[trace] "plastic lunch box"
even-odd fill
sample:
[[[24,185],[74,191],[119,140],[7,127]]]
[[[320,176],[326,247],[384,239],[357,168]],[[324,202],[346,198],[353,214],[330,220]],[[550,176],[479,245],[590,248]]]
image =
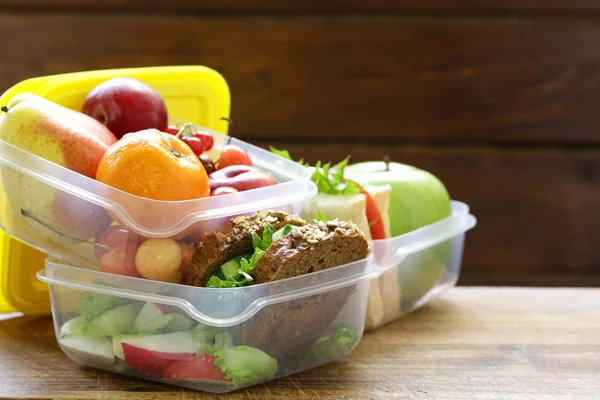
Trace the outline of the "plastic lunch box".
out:
[[[381,275],[370,282],[370,289],[365,330],[374,329],[393,321],[429,302],[451,287],[455,285],[459,276],[466,232],[475,226],[476,218],[470,214],[468,205],[453,200],[451,216],[440,221],[405,234],[387,239],[373,241],[372,248],[375,263],[380,267]]]
[[[216,149],[231,141],[245,149],[259,167],[274,175],[282,184],[229,196],[182,202],[162,202],[139,198],[120,192],[0,141],[0,166],[2,177],[0,225],[10,235],[3,238],[4,259],[1,268],[3,282],[9,279],[14,283],[1,287],[5,299],[14,304],[27,298],[43,313],[49,296],[58,341],[65,354],[80,364],[209,392],[226,392],[257,384],[260,380],[241,377],[232,372],[232,380],[217,381],[200,376],[189,379],[176,379],[167,375],[169,366],[196,362],[199,357],[189,360],[202,349],[223,364],[245,366],[245,351],[260,351],[267,365],[276,369],[266,368],[261,381],[268,381],[344,357],[356,346],[365,328],[372,329],[391,321],[420,306],[455,283],[459,273],[465,232],[476,223],[465,204],[453,201],[453,214],[450,218],[398,237],[372,242],[372,255],[365,260],[321,272],[286,280],[234,289],[210,289],[120,276],[99,271],[91,243],[74,241],[38,223],[31,215],[43,215],[42,201],[61,193],[63,204],[77,215],[104,213],[141,236],[149,238],[166,237],[179,238],[220,228],[235,215],[251,214],[258,210],[278,208],[293,213],[299,212],[303,201],[315,195],[317,190],[305,168],[263,150],[227,136],[227,124],[220,119],[229,114],[229,93],[226,83],[219,74],[209,68],[185,66],[108,70],[58,75],[27,80],[8,90],[0,99],[0,104],[6,104],[11,97],[22,91],[33,92],[71,108],[79,109],[87,92],[98,83],[113,76],[134,76],[154,86],[164,97],[171,116],[199,124],[213,131]],[[121,336],[154,312],[159,324],[152,327],[153,341],[138,337]],[[124,347],[137,348],[136,359],[160,359],[153,369],[135,368],[124,362]],[[85,316],[93,324],[102,335],[90,337],[79,334],[79,324]],[[75,230],[94,227],[88,218],[75,219]],[[16,180],[34,188],[33,194],[6,184]],[[106,323],[116,312],[120,317],[118,326],[107,327]],[[103,313],[90,316],[90,303],[100,309]],[[170,350],[167,356],[156,343],[166,344]],[[195,366],[200,371],[209,367]]]

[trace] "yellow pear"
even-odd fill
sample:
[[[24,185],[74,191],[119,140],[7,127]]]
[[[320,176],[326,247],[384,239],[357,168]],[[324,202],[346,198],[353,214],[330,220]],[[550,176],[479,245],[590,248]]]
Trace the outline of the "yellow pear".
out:
[[[80,178],[74,175],[68,178],[72,185],[94,187],[85,177],[94,179],[98,165],[105,152],[117,139],[106,127],[92,118],[31,93],[22,93],[14,97],[2,111],[0,118],[0,138],[23,151],[7,147],[7,157],[21,165],[21,170],[4,167],[2,178],[3,188],[15,218],[24,218],[26,225],[33,229],[28,235],[30,243],[48,239],[64,244],[70,244],[93,237],[108,226],[112,221],[103,208],[76,196],[56,188],[50,181],[59,182],[66,174],[58,165],[79,174]],[[22,232],[15,232],[16,236],[23,236]],[[50,179],[38,175],[47,174]]]

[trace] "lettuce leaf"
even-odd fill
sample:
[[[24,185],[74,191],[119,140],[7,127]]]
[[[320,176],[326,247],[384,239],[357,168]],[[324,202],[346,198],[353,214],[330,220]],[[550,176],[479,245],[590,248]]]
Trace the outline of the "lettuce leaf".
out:
[[[355,330],[347,328],[342,324],[337,327],[334,333],[327,337],[321,338],[316,341],[302,354],[302,358],[309,360],[326,360],[338,358],[345,356],[352,348],[358,340],[358,336]]]
[[[344,171],[349,161],[350,155],[334,166],[335,172],[331,172],[332,166],[329,162],[324,164],[320,161],[317,161],[314,166],[314,170],[311,179],[317,186],[319,193],[330,194],[355,195],[360,193],[363,188],[352,181],[344,179]],[[270,146],[271,152],[289,160],[293,160],[287,150],[280,150]],[[306,167],[310,167],[310,163],[304,163],[302,159],[297,162]]]
[[[220,368],[226,379],[232,379],[235,386],[245,385],[272,378],[277,371],[278,367],[277,360],[260,350],[249,346],[240,345],[240,346],[224,349],[213,352],[215,358],[214,365]]]
[[[252,232],[252,236],[254,251],[251,255],[244,256],[236,259],[239,262],[240,266],[236,274],[225,277],[220,273],[221,269],[208,280],[206,287],[213,288],[228,288],[241,287],[252,281],[253,279],[252,275],[254,267],[260,258],[273,241],[273,227],[267,223],[263,230],[262,238],[254,232]]]

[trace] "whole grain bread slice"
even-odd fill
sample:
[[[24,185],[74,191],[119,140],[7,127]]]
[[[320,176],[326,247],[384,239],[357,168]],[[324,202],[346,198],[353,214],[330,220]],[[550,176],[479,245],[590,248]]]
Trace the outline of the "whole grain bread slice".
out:
[[[299,227],[294,227],[289,235],[284,236],[269,247],[255,265],[254,270],[254,283],[258,284],[298,276],[339,266],[368,257],[369,246],[366,238],[357,225],[351,222],[334,220],[326,223],[321,221],[317,224],[309,224]]]
[[[226,234],[221,232],[212,232],[205,234],[203,240],[198,246],[192,258],[184,267],[181,280],[182,284],[194,286],[205,286],[210,278],[222,264],[232,259],[252,252],[253,246],[251,233],[254,232],[262,237],[264,227],[269,223],[275,232],[288,224],[296,226],[304,226],[307,222],[297,216],[280,211],[267,210],[248,216],[239,216],[232,219],[230,232]]]
[[[347,264],[367,258],[370,251],[367,239],[359,228],[352,222],[341,222],[336,220],[326,223],[312,224],[297,228],[271,245],[265,252],[254,267],[254,284],[265,283],[311,273]],[[334,329],[333,323],[355,288],[355,284],[328,292],[268,306],[263,309],[241,327],[241,338],[244,344],[261,349],[279,360],[288,360],[292,365],[298,356],[320,337],[326,335]],[[265,296],[269,291],[268,286],[265,290]]]

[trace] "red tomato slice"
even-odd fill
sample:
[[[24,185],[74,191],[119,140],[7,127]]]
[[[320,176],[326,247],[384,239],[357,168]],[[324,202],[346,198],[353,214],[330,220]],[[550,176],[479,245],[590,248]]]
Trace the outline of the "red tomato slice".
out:
[[[164,372],[163,379],[174,380],[188,380],[211,381],[227,381],[219,368],[213,364],[215,357],[207,355],[203,355],[201,356],[197,356],[190,360],[184,360],[178,361],[169,366]]]
[[[366,196],[366,214],[367,220],[370,226],[370,232],[373,240],[386,239],[384,222],[376,203],[370,193],[365,190],[363,190],[360,192]],[[362,186],[356,182],[352,180],[358,187]]]
[[[370,194],[365,190],[360,192],[366,195],[366,213],[367,219],[370,225],[370,229],[371,235],[373,240],[384,239],[386,238],[384,225],[382,217],[376,203]]]

